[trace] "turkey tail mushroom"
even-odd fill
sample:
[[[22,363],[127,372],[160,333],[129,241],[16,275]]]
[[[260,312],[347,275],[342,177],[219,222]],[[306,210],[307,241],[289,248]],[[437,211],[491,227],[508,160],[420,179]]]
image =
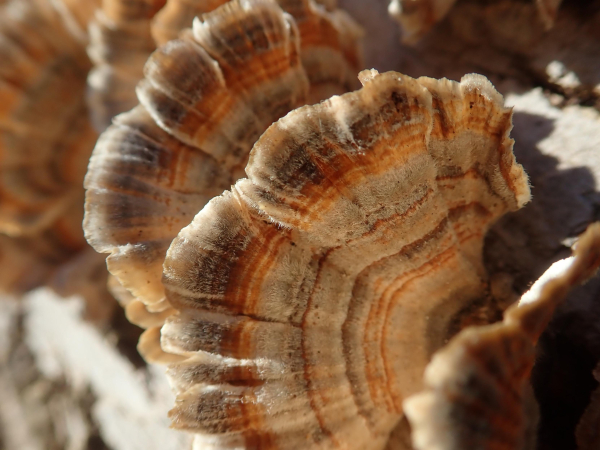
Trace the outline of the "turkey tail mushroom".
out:
[[[171,414],[174,427],[195,432],[197,447],[284,449],[382,449],[402,416],[402,401],[422,388],[422,375],[431,355],[447,341],[451,322],[469,305],[486,296],[487,280],[482,261],[483,238],[488,227],[504,213],[519,209],[530,197],[526,175],[512,154],[511,111],[483,76],[466,75],[460,83],[424,78],[414,79],[398,73],[361,72],[363,89],[292,111],[269,128],[254,145],[246,171],[248,176],[222,195],[211,200],[171,244],[164,265],[163,281],[169,303],[179,311],[162,326],[162,350],[185,359],[168,369],[178,398]]]
[[[194,21],[193,30],[184,31],[179,39],[170,41],[152,54],[145,67],[145,78],[139,83],[137,91],[141,104],[114,119],[114,123],[99,139],[91,159],[85,183],[87,191],[84,227],[87,239],[96,250],[110,254],[107,258],[108,267],[120,284],[148,308],[144,313],[139,303],[133,303],[131,317],[148,323],[147,313],[162,315],[170,308],[161,281],[164,256],[173,238],[209,200],[231,186],[243,173],[251,147],[262,133],[276,120],[294,108],[303,105],[316,87],[310,84],[301,59],[301,39],[295,21],[272,0],[237,0],[228,3]],[[349,44],[342,45],[337,33],[335,51],[348,51]],[[337,71],[341,73],[348,67],[345,62]],[[332,60],[329,65],[337,67],[340,60]],[[331,25],[328,32],[337,30]]]

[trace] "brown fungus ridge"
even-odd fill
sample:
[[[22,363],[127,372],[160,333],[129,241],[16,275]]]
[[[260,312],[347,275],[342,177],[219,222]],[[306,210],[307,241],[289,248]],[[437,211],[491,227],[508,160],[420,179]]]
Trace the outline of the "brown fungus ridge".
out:
[[[178,399],[171,415],[174,427],[197,432],[196,445],[220,448],[302,449],[306,448],[383,449],[402,416],[402,400],[422,389],[422,374],[433,352],[444,345],[454,316],[486,293],[488,279],[482,263],[482,240],[489,226],[504,213],[518,209],[530,199],[527,177],[512,154],[511,111],[485,77],[467,74],[460,83],[426,78],[415,79],[393,72],[362,71],[363,89],[293,111],[270,127],[254,145],[246,171],[249,177],[209,202],[172,243],[165,260],[163,281],[170,304],[179,311],[162,326],[162,350],[183,359],[168,369]]]
[[[571,288],[589,279],[600,266],[600,224],[596,223],[590,226],[577,243],[572,257],[555,263],[523,296],[519,303],[508,308],[502,322],[480,327],[472,327],[462,331],[445,347],[435,354],[425,373],[425,385],[423,391],[406,399],[403,404],[412,429],[412,439],[415,450],[463,450],[467,448],[510,450],[535,448],[536,414],[531,402],[530,374],[535,361],[535,345],[557,307],[566,297]],[[590,438],[589,429],[579,428],[577,438]]]
[[[420,40],[435,24],[439,22],[445,17],[457,0],[391,0],[388,9],[390,16],[393,18],[401,25],[403,33],[402,38],[403,42],[407,44],[414,44]],[[562,0],[528,0],[536,10],[539,18],[544,25],[546,29],[550,29],[554,24]],[[509,5],[512,1],[500,0],[494,0],[496,3]],[[474,4],[481,3],[491,3],[478,0],[474,0]]]
[[[164,5],[167,0],[102,0],[102,5],[96,12],[95,17],[90,26],[90,41],[88,52],[94,65],[88,79],[89,88],[88,97],[94,126],[100,132],[110,125],[112,117],[135,106],[138,102],[135,93],[135,87],[143,75],[144,64],[156,47],[151,34],[151,23],[154,16]]]
[[[360,42],[363,32],[356,22],[341,9],[336,9],[333,2],[306,0],[277,0],[278,5],[293,17],[298,27],[300,35],[302,63],[311,84],[311,90],[306,103],[315,103],[335,95],[359,88],[356,75],[363,67]],[[163,44],[177,37],[181,30],[192,25],[193,18],[210,11],[227,2],[224,0],[169,0],[164,8],[154,19],[153,34],[158,44]]]
[[[135,297],[134,301],[125,299],[129,317],[142,325],[166,314],[169,309],[161,282],[163,260],[169,245],[177,234],[211,198],[221,193],[242,176],[251,147],[268,126],[283,115],[306,102],[310,86],[301,62],[298,30],[291,16],[284,13],[274,1],[264,0],[231,2],[206,15],[179,39],[172,41],[155,51],[145,66],[145,78],[138,86],[139,105],[129,112],[116,117],[113,124],[99,139],[90,162],[85,184],[87,191],[84,227],[88,241],[97,251],[111,254],[107,259],[109,269],[118,283]]]

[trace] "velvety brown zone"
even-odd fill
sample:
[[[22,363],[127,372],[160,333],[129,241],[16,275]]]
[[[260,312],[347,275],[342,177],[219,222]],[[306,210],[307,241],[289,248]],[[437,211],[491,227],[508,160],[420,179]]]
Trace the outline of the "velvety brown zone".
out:
[[[245,444],[244,448],[249,449],[272,450],[278,450],[282,447],[277,444],[276,438],[274,437],[272,433],[260,428],[260,425],[252,425],[254,429],[249,427],[244,431],[243,436]]]
[[[409,254],[420,248],[432,239],[437,239],[446,229],[448,224],[456,221],[468,210],[473,210],[477,215],[489,218],[491,214],[480,204],[475,202],[464,205],[449,210],[446,218],[433,230],[421,239],[404,247],[397,254],[385,259],[392,258],[401,254]],[[428,197],[431,191],[429,191],[422,199],[408,210],[402,214],[397,214],[376,223],[374,227],[378,227],[387,222],[394,220],[405,215],[409,214],[420,206]],[[439,265],[442,254],[424,265],[413,271],[402,274],[403,278],[413,272],[421,271],[426,267],[433,267]],[[348,337],[350,332],[348,318],[355,316],[356,312],[351,304],[347,318],[342,328],[343,332]],[[372,314],[373,310],[372,308],[365,325],[365,330],[370,327],[376,315]],[[401,411],[400,401],[395,401],[396,405],[392,407],[388,404],[388,410]],[[459,236],[459,244],[469,239],[473,238],[474,234]],[[373,399],[377,398],[376,393],[372,389],[377,383],[371,382],[369,385]],[[349,359],[347,356],[350,349],[346,348],[344,354],[346,358],[347,366],[351,368]],[[370,379],[376,379],[376,369],[372,369]],[[390,378],[387,378],[388,386],[387,392],[393,392],[391,384],[389,386]],[[355,282],[354,293],[360,276],[360,273]],[[422,274],[416,277],[420,278],[426,275]],[[452,256],[448,253],[446,259]],[[451,250],[455,252],[454,246]],[[360,414],[367,414],[364,411]],[[389,307],[393,305],[391,301]],[[344,341],[350,341],[348,338]],[[382,346],[382,355],[384,354]],[[349,378],[352,375],[348,373]],[[367,378],[369,378],[368,371]]]
[[[429,261],[414,271],[419,271],[422,273],[406,281],[401,288],[395,291],[393,295],[396,298],[400,297],[410,286],[414,282],[420,278],[426,277],[428,273],[434,271],[436,267],[442,266],[444,262],[452,258],[455,254],[459,252],[459,246],[466,241],[475,237],[481,237],[481,233],[472,233],[474,234],[464,236],[453,246]],[[399,414],[402,410],[402,402],[403,398],[402,393],[393,394],[396,392],[394,380],[394,371],[389,363],[389,359],[386,355],[383,339],[381,342],[381,350],[382,359],[386,376],[386,380],[387,392],[391,393],[395,408]],[[388,317],[391,309],[395,304],[394,300],[389,302],[385,316]],[[382,335],[387,335],[387,328],[388,324],[385,320]],[[402,275],[404,277],[413,272],[409,272]],[[369,383],[370,388],[372,386],[377,387],[373,383]]]
[[[230,67],[222,66],[223,71],[227,84],[229,90],[236,94],[244,92],[250,92],[257,86],[261,86],[274,82],[284,74],[298,65],[289,60],[287,48],[277,47],[271,51],[260,54],[242,64]]]
[[[352,341],[351,319],[357,317],[358,312],[356,308],[356,303],[350,302],[347,315],[342,327],[344,357],[346,364],[346,372],[354,396],[357,396],[353,387],[359,383],[358,379],[347,368],[354,367],[349,356],[353,351],[349,346]],[[412,205],[409,209],[402,213],[397,213],[387,218],[378,220],[373,226],[371,230],[354,241],[361,241],[367,236],[373,233],[379,228],[408,215],[414,212],[424,203],[429,199],[433,191],[429,189],[424,196]],[[448,220],[446,217],[433,231],[420,240],[403,247],[397,255],[407,252],[413,252],[426,242],[432,239],[436,239],[444,230]],[[376,262],[361,272],[355,279],[351,297],[356,298],[358,291],[362,285],[360,280],[368,275],[368,273],[376,265],[386,263],[384,262]],[[372,427],[375,427],[374,418],[357,403],[357,408],[359,412]],[[370,313],[365,324],[365,329],[369,328],[373,318]],[[370,398],[375,399],[373,391]],[[355,380],[354,384],[351,380]]]
[[[242,231],[224,244],[219,245],[219,254],[205,249],[194,270],[199,273],[210,274],[210,281],[202,286],[193,286],[191,290],[223,296],[223,300],[210,300],[193,299],[191,305],[185,300],[179,300],[175,295],[170,295],[169,299],[173,306],[180,309],[187,306],[211,311],[218,310],[231,315],[243,315],[261,320],[263,318],[254,316],[254,307],[260,299],[255,281],[264,279],[266,271],[275,263],[267,258],[264,243],[276,244],[289,237],[281,235],[281,231],[274,226],[262,227],[259,234],[253,238],[248,235],[249,231]]]
[[[186,135],[191,137],[201,145],[203,140],[208,136],[213,135],[223,121],[223,116],[231,110],[234,100],[227,91],[220,89],[215,89],[207,93],[206,97],[202,98],[197,104],[186,107],[163,92],[153,88],[148,92],[149,96],[149,103],[144,101],[144,105],[150,109],[155,111],[165,124],[167,128],[173,128]],[[220,105],[218,109],[212,109],[213,115],[207,105]]]
[[[202,136],[211,135],[223,119],[223,115],[229,111],[234,103],[233,99],[221,83],[215,69],[190,42],[182,41],[176,41],[158,50],[153,54],[149,63],[156,67],[146,76],[156,77],[161,84],[165,84],[171,89],[176,86],[177,91],[187,99],[185,102],[174,99],[165,91],[152,87],[147,83],[140,85],[149,95],[150,104],[145,105],[156,112],[168,127],[177,129],[189,136],[194,137],[202,130]]]
[[[239,407],[242,415],[245,419],[243,426],[243,436],[246,449],[262,449],[267,450],[272,449],[276,450],[280,448],[276,443],[276,440],[272,433],[268,431],[264,418],[268,416],[262,405],[254,395],[250,399],[246,398],[246,401],[241,403]]]
[[[208,39],[203,43],[213,58],[219,62],[223,68],[238,66],[258,55],[272,50],[286,41],[287,34],[284,20],[280,10],[269,5],[257,5],[254,10],[244,11],[235,3],[230,3],[205,16]]]
[[[153,52],[148,61],[144,70],[147,79],[166,87],[185,99],[185,104],[192,105],[214,91],[223,89],[222,81],[219,75],[219,69],[215,68],[211,59],[207,57],[202,48],[191,40],[178,40],[171,41]]]
[[[321,17],[316,15],[312,15],[306,20],[298,19],[298,28],[301,39],[301,47],[302,51],[308,50],[312,47],[329,47],[343,53],[340,42],[339,33],[332,23]]]
[[[277,262],[273,256],[277,254],[278,248],[290,240],[290,230],[281,230],[272,224],[264,224],[260,217],[256,222],[260,227],[259,231],[248,245],[244,253],[243,264],[237,264],[231,268],[228,276],[230,281],[225,296],[231,299],[232,304],[241,310],[245,315],[256,316],[258,312],[256,307],[261,301],[261,285],[260,280],[266,279],[268,273],[272,271]]]
[[[261,15],[245,13],[241,22],[236,15],[235,27],[229,23],[231,19],[222,23],[217,20],[210,22],[211,37],[203,45],[211,57],[218,62],[227,81],[228,88],[235,92],[250,90],[255,86],[264,84],[266,80],[277,79],[279,75],[288,71],[290,67],[297,67],[299,63],[299,57],[294,53],[293,37],[285,32],[283,19],[276,9],[270,7],[268,12],[264,8],[257,11],[263,11]],[[217,19],[222,16],[216,15]]]
[[[200,393],[201,402],[198,401],[198,394],[187,393],[177,400],[176,407],[168,413],[173,421],[173,427],[180,429],[192,430],[210,434],[221,434],[243,430],[243,424],[246,419],[242,414],[241,407],[245,397],[249,396],[248,392],[237,394],[217,390]]]
[[[197,363],[191,362],[180,364],[175,364],[169,367],[168,372],[171,377],[178,380],[178,385],[184,384],[188,387],[203,383],[211,385],[216,385],[225,383],[234,386],[258,386],[263,385],[265,380],[264,376],[258,368],[254,365],[220,365]]]
[[[368,364],[365,373],[372,399],[383,396],[388,410],[399,414],[402,410],[402,393],[398,393],[396,388],[393,384],[394,377],[386,355],[384,339],[380,341],[380,353],[386,378],[386,388],[382,389],[375,376],[377,369]],[[414,281],[426,276],[429,272],[433,271],[456,253],[456,248],[454,246],[437,255],[418,268],[400,274],[397,278],[407,278],[401,288],[394,291],[393,297],[397,297]],[[446,232],[449,225],[449,219],[446,217],[432,230],[421,238],[407,245],[397,253],[382,260],[380,264],[385,264],[393,258],[402,255],[408,256],[419,251],[428,241],[439,239]],[[365,323],[365,331],[371,327],[371,324],[376,318],[371,307],[370,312]],[[389,317],[391,310],[395,303],[391,295],[383,317]],[[381,335],[386,337],[388,323],[385,319]],[[389,290],[396,280],[390,280],[387,284]],[[386,296],[387,292],[383,291],[382,297]]]
[[[311,409],[314,413],[320,432],[314,437],[317,443],[324,438],[330,438],[336,447],[340,447],[339,441],[336,438],[334,433],[325,426],[325,421],[323,416],[315,401],[315,396],[320,395],[316,390],[312,388],[311,365],[308,361],[305,337],[305,333],[308,328],[307,324],[308,314],[312,306],[312,299],[314,291],[314,287],[308,298],[306,307],[302,317],[301,326],[303,332],[301,342],[301,358],[304,363],[303,377],[307,387],[306,392]],[[314,286],[317,286],[320,284],[319,279],[320,279],[324,263],[327,259],[337,248],[330,248],[319,258]]]
[[[344,185],[350,188],[363,180],[362,176],[355,170],[340,171],[336,173],[330,172],[327,177],[322,174],[314,160],[311,153],[307,152],[311,160],[289,177],[306,182],[300,191],[300,197],[304,201],[287,200],[291,207],[302,217],[304,222],[309,223],[316,221],[337,202],[340,192],[336,189],[324,189],[325,182],[331,186]],[[380,140],[376,143],[362,156],[356,156],[357,162],[363,170],[377,176],[390,170],[401,162],[397,160],[397,153],[389,150],[391,146],[401,150],[406,158],[412,153],[419,153],[425,146],[424,133],[409,133],[410,137],[399,140],[399,136],[406,133],[408,127],[404,127],[402,132],[398,131],[396,135],[389,140]],[[343,167],[345,156],[342,154],[331,159],[328,163],[334,167]],[[425,128],[426,124],[410,125],[410,127],[416,127]],[[306,174],[301,171],[310,168]],[[414,106],[414,110],[420,109]],[[296,225],[302,227],[301,223]]]
[[[171,138],[165,133],[163,143],[146,134],[143,129],[135,129],[135,123],[130,127],[122,127],[118,124],[104,134],[114,132],[114,138],[109,140],[105,145],[116,148],[121,148],[123,153],[133,158],[109,160],[99,176],[94,177],[95,183],[113,191],[135,196],[145,196],[147,189],[143,187],[139,193],[132,189],[133,183],[154,183],[164,189],[174,190],[179,193],[190,194],[199,193],[190,189],[183,190],[176,184],[188,171],[189,166],[196,150]],[[201,155],[209,162],[216,165],[209,155]],[[223,180],[221,187],[226,188],[230,180]],[[124,182],[117,182],[120,177]]]
[[[455,136],[454,125],[448,116],[444,103],[437,92],[431,92],[432,98],[432,107],[436,114],[431,133],[431,137],[440,137],[446,140],[452,140]]]
[[[222,324],[209,320],[198,320],[192,319],[182,323],[182,328],[181,332],[187,339],[181,340],[177,343],[183,350],[195,352],[202,351],[210,353],[238,359],[243,359],[255,357],[256,353],[252,337],[258,323],[254,320],[246,317],[231,323]]]
[[[274,128],[272,132],[279,134],[278,139],[284,138],[281,144],[292,149],[288,159],[277,166],[277,179],[268,181],[278,191],[299,190],[303,201],[288,198],[284,201],[302,216],[307,216],[306,221],[315,220],[339,197],[339,190],[343,185],[348,188],[364,180],[360,173],[378,174],[387,171],[401,163],[398,159],[398,152],[408,157],[416,143],[418,149],[425,148],[424,137],[426,124],[422,123],[409,125],[399,128],[395,135],[388,140],[377,138],[379,130],[391,129],[394,124],[411,120],[412,116],[419,113],[423,107],[408,99],[405,92],[395,89],[385,94],[390,97],[378,110],[376,115],[368,113],[358,117],[350,126],[354,139],[360,147],[367,149],[363,156],[353,155],[351,160],[343,147],[332,148],[337,155],[331,155],[332,147],[329,143],[339,139],[334,128],[328,128],[326,123],[329,110],[325,105],[315,107],[322,109],[316,113],[322,115],[325,125],[310,123],[305,119],[301,127],[313,128],[318,137],[306,141],[299,141],[289,132],[282,136],[282,131]],[[268,129],[263,138],[268,139],[270,131]],[[349,142],[343,142],[343,146],[354,146]],[[422,132],[418,132],[415,127],[423,128]],[[324,189],[327,184],[334,189]],[[327,169],[327,176],[322,172]],[[330,169],[336,168],[335,173]]]

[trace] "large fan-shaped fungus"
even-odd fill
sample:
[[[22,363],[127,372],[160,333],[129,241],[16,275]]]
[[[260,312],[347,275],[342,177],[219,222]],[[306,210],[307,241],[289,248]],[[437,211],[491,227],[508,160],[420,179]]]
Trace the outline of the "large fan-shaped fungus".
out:
[[[338,93],[348,89],[348,74],[358,62],[356,39],[346,44],[344,31],[335,24],[331,15],[309,1],[280,1],[293,12],[286,15],[274,0],[236,0],[222,6],[194,23],[194,28],[183,33],[180,39],[169,42],[155,52],[146,64],[145,77],[138,86],[139,106],[115,119],[114,124],[100,137],[90,164],[86,181],[87,195],[84,227],[89,241],[97,251],[111,253],[107,259],[109,268],[121,284],[153,312],[167,311],[161,279],[164,256],[172,239],[212,197],[221,193],[242,176],[251,147],[268,126],[286,113],[313,98],[329,94],[333,85]],[[297,27],[293,17],[303,17],[308,16],[305,26],[307,43],[302,45],[302,23]],[[130,308],[141,311],[134,301]],[[318,13],[319,20],[309,19]]]
[[[486,298],[488,285],[481,255],[484,233],[497,218],[529,201],[528,179],[512,154],[511,112],[488,81],[480,75],[466,75],[460,83],[426,78],[415,79],[396,73],[361,72],[363,89],[295,110],[271,126],[255,144],[246,171],[249,178],[238,181],[231,190],[212,200],[174,240],[165,259],[163,280],[169,303],[179,311],[162,327],[162,349],[186,359],[172,365],[170,371],[178,398],[172,416],[176,427],[198,432],[198,442],[217,448],[317,448],[382,449],[402,414],[402,401],[422,388],[422,373],[432,354],[446,342],[465,308]]]

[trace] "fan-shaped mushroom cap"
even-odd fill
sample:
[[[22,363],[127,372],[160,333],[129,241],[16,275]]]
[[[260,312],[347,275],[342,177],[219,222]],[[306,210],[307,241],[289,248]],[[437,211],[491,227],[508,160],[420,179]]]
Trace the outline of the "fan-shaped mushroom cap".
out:
[[[202,21],[196,21],[192,31],[158,49],[145,65],[146,78],[137,87],[141,104],[130,112],[116,118],[113,125],[100,137],[90,163],[85,185],[87,190],[85,229],[88,240],[96,250],[112,254],[107,258],[109,269],[127,290],[148,305],[150,312],[161,312],[168,308],[161,282],[163,260],[170,242],[177,234],[212,197],[221,193],[242,176],[251,147],[268,126],[283,115],[306,102],[311,87],[301,61],[298,30],[292,17],[284,13],[273,0],[244,0],[231,2],[204,16]]]
[[[81,184],[96,136],[88,123],[84,97],[86,75],[90,65],[85,53],[84,44],[70,31],[78,22],[68,15],[68,9],[58,12],[50,2],[22,0],[9,2],[1,6],[0,19],[0,151],[0,232],[12,235],[31,235],[48,227],[78,200]]]
[[[403,399],[421,389],[422,373],[433,352],[445,344],[452,320],[465,306],[485,295],[486,277],[481,260],[483,238],[488,227],[503,213],[517,209],[530,199],[527,177],[512,155],[511,111],[503,107],[502,98],[482,75],[466,75],[460,83],[422,78],[416,80],[394,72],[362,71],[363,89],[293,111],[270,127],[254,146],[246,171],[249,178],[238,181],[231,190],[212,200],[174,240],[165,259],[163,280],[169,302],[180,311],[162,327],[162,349],[188,359],[169,368],[178,401],[172,415],[174,426],[199,433],[197,441],[212,448],[384,448],[389,434],[401,417]]]
[[[523,296],[520,302],[507,310],[503,323],[466,329],[435,355],[425,371],[425,390],[404,401],[404,408],[413,429],[413,445],[416,450],[462,450],[468,448],[492,448],[502,450],[532,448],[530,440],[535,432],[526,398],[529,382],[529,376],[535,360],[535,344],[551,318],[555,309],[565,298],[570,289],[589,278],[600,265],[600,224],[593,224],[577,243],[573,257],[555,263]],[[579,436],[586,432],[579,429]]]

